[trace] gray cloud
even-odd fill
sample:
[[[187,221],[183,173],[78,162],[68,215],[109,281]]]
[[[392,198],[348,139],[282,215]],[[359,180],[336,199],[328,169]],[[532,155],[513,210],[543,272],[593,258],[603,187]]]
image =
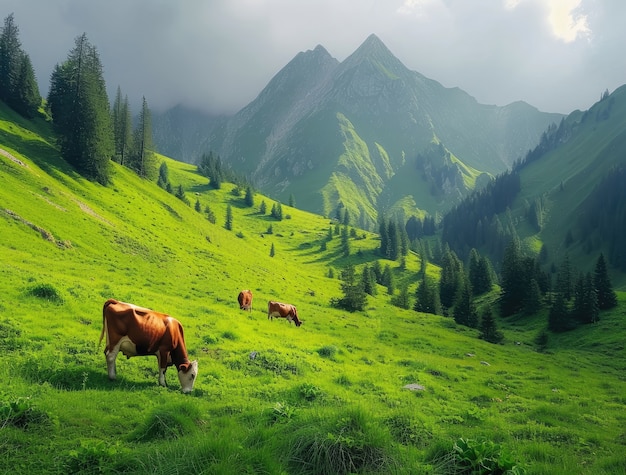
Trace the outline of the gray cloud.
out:
[[[610,91],[626,82],[626,63],[620,60],[626,40],[626,3],[619,0],[560,0],[559,5],[578,6],[570,12],[574,21],[583,22],[588,29],[570,33],[568,41],[558,35],[549,17],[551,0],[297,0],[107,0],[0,0],[0,12],[14,13],[23,48],[30,56],[42,91],[45,95],[54,65],[65,60],[77,36],[85,32],[100,54],[110,95],[119,86],[135,105],[145,96],[152,109],[163,109],[180,103],[213,112],[234,112],[251,101],[280,69],[298,53],[320,44],[341,61],[360,45],[371,32],[377,34],[395,55],[409,67],[449,87],[460,87],[481,102],[502,105],[521,99],[545,111],[564,112],[589,108],[606,88]],[[561,25],[568,25],[567,18],[561,13]]]

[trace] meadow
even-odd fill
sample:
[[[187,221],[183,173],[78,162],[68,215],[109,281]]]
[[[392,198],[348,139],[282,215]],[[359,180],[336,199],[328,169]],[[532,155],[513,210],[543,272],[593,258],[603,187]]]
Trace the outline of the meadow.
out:
[[[415,474],[500,473],[557,474],[623,474],[626,467],[626,294],[619,292],[620,305],[593,325],[538,341],[546,323],[546,314],[497,321],[506,338],[499,346],[478,339],[478,332],[455,324],[452,319],[393,307],[383,286],[368,300],[365,311],[352,313],[331,307],[331,299],[341,296],[339,272],[348,262],[358,267],[378,260],[376,235],[359,230],[350,241],[351,256],[343,257],[338,235],[324,245],[333,220],[283,205],[282,222],[258,211],[263,200],[271,210],[272,198],[256,194],[254,207],[247,207],[231,183],[213,191],[192,166],[161,157],[168,165],[172,185],[183,185],[190,205],[116,164],[112,186],[104,187],[84,180],[60,159],[47,123],[27,123],[3,109],[0,114],[0,345],[5,363],[0,368],[0,472],[39,474],[94,473],[183,474],[313,474],[372,473]],[[182,322],[191,359],[199,359],[199,375],[192,394],[182,395],[174,369],[167,371],[168,388],[158,386],[157,358],[118,358],[118,380],[109,382],[100,338],[103,303],[110,297],[169,313]],[[267,302],[270,298],[295,304],[304,323],[298,328],[282,319],[267,320]],[[410,253],[403,270],[398,262],[380,261],[393,267],[397,283],[407,283],[413,295],[421,258]],[[245,287],[254,293],[252,312],[240,311],[236,298]],[[227,206],[233,213],[232,231],[224,227]],[[211,208],[217,220],[211,224],[204,209]],[[484,300],[494,301],[498,289]]]

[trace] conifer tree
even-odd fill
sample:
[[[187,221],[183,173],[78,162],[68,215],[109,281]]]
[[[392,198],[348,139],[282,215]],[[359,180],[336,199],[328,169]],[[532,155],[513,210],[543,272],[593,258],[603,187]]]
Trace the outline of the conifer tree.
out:
[[[162,162],[159,168],[159,177],[157,183],[161,188],[166,189],[168,184],[169,184],[169,170],[166,161]]]
[[[213,224],[217,223],[216,222],[216,218],[215,214],[209,206],[207,205],[205,208],[205,213],[209,222]]]
[[[263,199],[259,207],[259,213],[263,215],[265,215],[267,211],[267,206],[265,201]]]
[[[456,323],[467,326],[472,328],[476,328],[478,324],[478,318],[476,309],[473,300],[471,285],[466,277],[462,276],[460,280],[460,284],[457,297],[454,304],[453,317]]]
[[[612,308],[617,305],[617,298],[612,286],[609,276],[605,259],[602,253],[601,253],[596,262],[593,279],[594,286],[597,293],[598,306],[600,310],[604,310]]]
[[[554,332],[562,332],[568,330],[571,326],[569,309],[568,308],[564,297],[560,292],[556,292],[554,300],[549,312],[548,319],[548,329]]]
[[[229,203],[226,210],[225,229],[229,230],[232,230],[233,223],[233,219],[232,208],[230,204]],[[273,243],[272,246],[273,248]]]
[[[387,264],[383,270],[382,279],[382,283],[387,289],[388,295],[393,295],[395,290],[395,286],[394,277],[389,264]]]
[[[17,81],[13,97],[12,104],[13,108],[22,116],[28,118],[35,118],[42,101],[32,65],[28,55],[22,52]]]
[[[367,295],[363,288],[362,281],[356,279],[354,266],[350,264],[341,271],[341,279],[342,281],[341,288],[343,292],[343,297],[339,299],[331,299],[331,305],[350,311],[359,311],[363,310],[367,301]]]
[[[366,265],[363,268],[362,278],[363,288],[366,293],[373,296],[377,294],[376,282],[375,278],[374,273],[371,267]]]
[[[274,257],[275,255],[275,247],[273,242],[271,245],[270,253],[269,255],[270,257]]]
[[[295,197],[293,194],[290,194],[288,204],[291,207],[295,208],[296,204]]]
[[[439,295],[442,306],[449,308],[453,306],[462,279],[463,271],[463,267],[461,262],[453,251],[446,248],[442,257],[441,272],[439,287]]]
[[[30,58],[26,52],[22,50],[19,38],[19,29],[14,20],[14,16],[11,12],[4,20],[4,25],[0,30],[0,99],[24,117],[29,118],[35,117],[41,102],[41,97]]]
[[[416,301],[413,307],[414,310],[419,312],[435,314],[441,314],[441,306],[439,302],[438,293],[433,282],[424,274],[422,274],[422,279],[416,290]]]
[[[0,38],[0,100],[9,104],[15,91],[19,69],[21,46],[19,38],[19,27],[15,24],[13,12],[4,19],[4,25],[1,31]]]
[[[341,239],[341,245],[342,253],[343,257],[349,257],[350,255],[351,250],[348,231],[347,225],[342,228]]]
[[[405,309],[410,309],[410,298],[407,285],[402,285],[400,288],[399,294],[395,296],[392,300],[392,304],[397,307]]]
[[[112,120],[114,133],[115,153],[115,160],[122,165],[127,165],[127,161],[130,149],[132,151],[132,121],[128,98],[127,96],[122,97],[121,88],[118,86],[112,110]]]
[[[481,317],[480,326],[480,331],[479,338],[480,338],[491,343],[499,343],[503,340],[504,336],[502,332],[498,330],[496,322],[490,307],[487,307],[483,312]]]
[[[524,289],[524,274],[520,271],[522,267],[522,258],[518,240],[511,240],[505,249],[501,269],[500,312],[502,316],[508,316],[520,311],[523,305]]]
[[[252,207],[254,206],[254,193],[251,186],[247,186],[246,188],[246,192],[244,200],[247,207]]]
[[[95,47],[88,40],[85,33],[76,38],[74,47],[70,52],[66,61],[54,68],[51,78],[48,101],[55,128],[58,132],[61,151],[64,158],[86,177],[104,184],[108,183],[110,179],[109,161],[114,152],[113,132],[108,98],[99,55]]]
[[[129,165],[139,176],[149,179],[154,179],[156,175],[156,156],[154,152],[154,148],[152,136],[151,115],[146,99],[142,97],[142,106],[133,136],[133,151],[131,155]]]

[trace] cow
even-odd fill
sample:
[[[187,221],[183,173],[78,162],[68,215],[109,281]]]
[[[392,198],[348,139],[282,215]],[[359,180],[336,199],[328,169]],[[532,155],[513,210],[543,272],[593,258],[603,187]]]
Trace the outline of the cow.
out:
[[[298,328],[302,323],[298,316],[296,307],[290,304],[283,303],[274,301],[268,301],[268,319],[273,319],[273,317],[286,318],[291,324],[292,320]]]
[[[98,347],[106,332],[106,346],[104,352],[107,364],[108,376],[110,380],[116,380],[116,357],[120,351],[128,358],[136,356],[156,355],[159,367],[159,382],[160,386],[166,386],[165,373],[168,366],[174,365],[177,369],[182,392],[189,393],[193,390],[194,383],[198,373],[198,360],[189,361],[185,344],[183,328],[179,321],[168,315],[127,303],[121,302],[114,299],[108,299],[103,306],[103,324]]]
[[[242,290],[238,295],[238,302],[241,310],[247,310],[252,311],[252,302],[253,296],[251,291],[249,290]]]

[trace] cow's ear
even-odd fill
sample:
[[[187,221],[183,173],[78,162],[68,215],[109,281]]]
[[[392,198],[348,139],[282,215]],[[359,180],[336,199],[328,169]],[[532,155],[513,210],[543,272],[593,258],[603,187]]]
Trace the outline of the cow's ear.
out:
[[[190,363],[188,361],[187,363],[183,363],[180,365],[178,370],[183,372],[186,373],[189,371],[190,367]]]

